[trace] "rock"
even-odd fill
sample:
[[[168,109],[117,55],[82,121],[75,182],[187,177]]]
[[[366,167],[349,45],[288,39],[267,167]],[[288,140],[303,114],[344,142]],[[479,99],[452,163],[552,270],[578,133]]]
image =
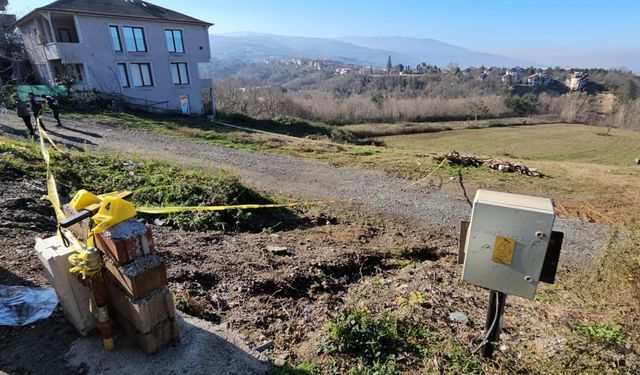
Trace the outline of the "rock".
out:
[[[280,246],[276,246],[268,245],[270,246],[266,246],[266,250],[272,253],[277,255],[281,255],[286,254],[288,249],[286,247]]]
[[[256,351],[261,352],[271,349],[275,346],[275,342],[273,340],[269,340],[256,347]]]
[[[468,317],[465,313],[458,311],[449,314],[449,319],[454,322],[463,323],[465,324],[469,322],[469,318]]]

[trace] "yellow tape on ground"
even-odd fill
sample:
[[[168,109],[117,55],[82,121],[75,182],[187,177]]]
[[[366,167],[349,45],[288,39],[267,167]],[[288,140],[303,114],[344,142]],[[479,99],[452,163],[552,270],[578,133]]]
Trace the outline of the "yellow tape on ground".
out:
[[[206,206],[164,207],[140,207],[136,208],[137,212],[151,214],[160,214],[177,213],[191,211],[221,211],[239,209],[249,209],[272,208],[284,208],[300,206],[311,206],[324,204],[335,203],[334,201],[317,201],[315,202],[303,202],[280,204],[255,204],[233,205],[211,206]]]

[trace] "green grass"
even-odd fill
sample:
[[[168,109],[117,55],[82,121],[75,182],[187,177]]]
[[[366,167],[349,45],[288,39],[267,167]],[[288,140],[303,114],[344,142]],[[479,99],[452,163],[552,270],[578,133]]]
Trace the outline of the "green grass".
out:
[[[616,324],[597,322],[591,322],[593,323],[580,324],[576,325],[575,330],[577,333],[585,338],[604,345],[616,347],[623,347],[625,343],[625,335],[621,326]]]
[[[598,135],[606,129],[586,125],[566,124],[540,125],[463,130],[443,133],[384,137],[385,143],[392,147],[401,149],[442,153],[455,150],[464,154],[492,157],[507,157],[512,159],[562,161],[616,165],[630,165],[640,154],[640,132],[617,129],[613,129],[610,136]]]
[[[51,150],[52,158],[52,170],[58,183],[59,192],[71,195],[81,188],[99,194],[115,191],[129,190],[134,192],[133,202],[137,205],[150,206],[179,206],[232,205],[250,203],[268,203],[269,200],[241,184],[237,178],[222,170],[215,172],[207,172],[194,168],[184,168],[151,160],[124,159],[120,157],[93,153],[85,153],[70,151],[64,154]],[[44,178],[46,170],[40,152],[39,143],[31,142],[15,141],[0,136],[0,170],[4,174],[30,178]],[[242,227],[249,222],[251,215],[250,211],[231,210],[215,212],[189,212],[164,215],[164,221],[171,225],[188,230],[229,229]]]
[[[445,336],[424,323],[405,316],[397,316],[390,312],[376,312],[360,308],[343,313],[326,326],[324,335],[318,346],[319,352],[330,356],[341,364],[341,367],[351,368],[349,374],[395,374],[407,370],[423,367],[425,361],[434,356],[438,356],[442,361],[443,367],[449,369],[454,373],[459,370],[468,373],[478,373],[481,368],[477,358],[470,356],[469,351],[458,344],[451,344],[450,351],[442,352],[441,346]]]

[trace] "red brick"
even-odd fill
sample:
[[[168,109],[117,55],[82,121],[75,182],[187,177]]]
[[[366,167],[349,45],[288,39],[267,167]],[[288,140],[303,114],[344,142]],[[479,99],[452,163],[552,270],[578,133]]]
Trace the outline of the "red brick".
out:
[[[137,236],[126,239],[122,239],[114,240],[109,237],[108,231],[96,235],[95,238],[96,239],[95,243],[97,248],[120,264],[126,264],[136,259],[136,257],[155,253],[155,248],[151,228],[147,228],[145,234],[141,236]]]
[[[125,265],[118,265],[112,260],[105,256],[105,265],[106,273],[110,280],[117,285],[131,298],[135,300],[141,298],[166,285],[167,279],[167,274],[165,264],[157,255],[154,254],[138,258],[134,261]]]

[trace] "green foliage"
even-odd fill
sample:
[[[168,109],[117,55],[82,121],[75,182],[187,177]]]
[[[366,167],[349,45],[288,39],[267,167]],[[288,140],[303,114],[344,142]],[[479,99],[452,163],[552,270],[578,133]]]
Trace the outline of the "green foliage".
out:
[[[0,138],[0,174],[4,176],[21,177],[25,176],[42,177],[46,174],[45,164],[42,161],[42,157],[36,144],[28,142],[9,140],[5,138]]]
[[[231,205],[253,203],[268,203],[269,201],[241,184],[237,178],[223,171],[214,174],[191,168],[180,168],[164,163],[153,161],[128,160],[116,157],[76,152],[61,154],[51,149],[52,167],[61,192],[72,194],[82,188],[97,193],[104,193],[120,190],[129,190],[134,192],[133,202],[139,206],[182,206]],[[45,165],[40,154],[39,143],[15,141],[0,137],[0,172],[4,175],[32,178],[42,178],[46,172]],[[180,228],[190,230],[223,230],[248,224],[251,215],[250,211],[232,210],[215,212],[188,212],[166,215],[165,222]]]
[[[616,347],[620,347],[624,346],[625,340],[625,336],[621,326],[614,324],[595,322],[596,323],[578,324],[575,328],[577,333],[588,339],[601,344]]]
[[[303,362],[295,367],[291,366],[288,362],[283,365],[274,369],[269,372],[270,375],[313,375],[321,373],[319,369],[314,364],[307,362]]]
[[[350,132],[346,130],[341,128],[336,127],[332,129],[331,128],[330,136],[331,140],[341,143],[355,143],[357,142],[357,138]]]
[[[531,93],[527,93],[521,96],[510,96],[505,99],[505,103],[515,114],[520,115],[531,115],[537,113],[538,111],[539,98],[535,94]]]
[[[4,84],[0,86],[0,102],[5,108],[10,109],[15,109],[17,92],[16,86]]]
[[[62,155],[55,152],[53,161],[54,171],[58,181],[65,186],[67,191],[72,193],[82,188],[98,193],[103,193],[119,190],[129,190],[134,192],[134,201],[137,205],[148,206],[175,206],[234,205],[248,203],[263,203],[268,202],[256,193],[246,188],[233,176],[223,171],[214,176],[193,168],[180,168],[164,163],[152,161],[130,161],[119,159],[73,152]],[[187,212],[166,215],[165,222],[183,229],[194,230],[204,230],[209,229],[224,230],[230,227],[237,227],[247,222],[251,216],[250,212],[239,210],[213,212],[209,211]]]
[[[369,156],[379,154],[383,151],[372,149],[359,149],[353,153],[353,155],[358,156]]]
[[[319,344],[320,351],[328,354],[339,355],[358,360],[363,367],[371,370],[356,370],[356,374],[377,373],[381,374],[396,373],[397,366],[410,363],[412,359],[422,358],[430,352],[429,341],[439,339],[441,336],[409,318],[397,318],[386,312],[377,314],[365,309],[356,309],[341,315],[334,321],[326,326],[324,339]]]
[[[371,101],[373,102],[377,109],[382,110],[384,106],[384,95],[380,93],[377,93],[371,96]]]

